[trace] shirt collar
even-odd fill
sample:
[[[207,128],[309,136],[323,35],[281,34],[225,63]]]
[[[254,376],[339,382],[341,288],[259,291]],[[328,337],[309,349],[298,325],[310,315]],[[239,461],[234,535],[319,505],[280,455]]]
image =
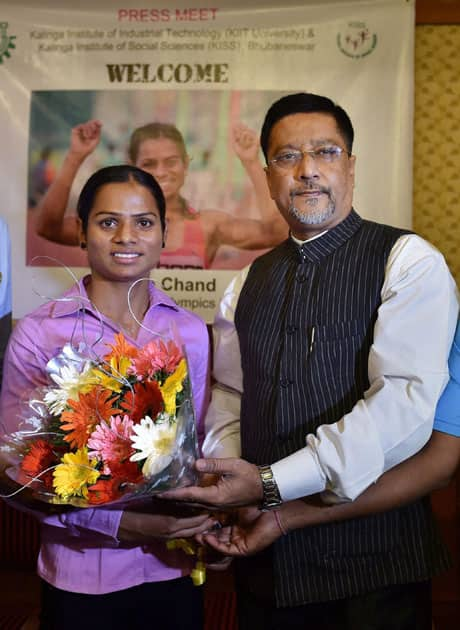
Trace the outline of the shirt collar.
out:
[[[290,238],[299,246],[301,246],[316,239],[321,237],[322,236],[327,233],[328,230],[324,230],[324,231],[310,238],[305,240],[301,240],[296,237],[291,233],[290,234]]]
[[[335,226],[314,238],[307,241],[301,245],[297,244],[291,236],[288,241],[292,250],[301,262],[309,262],[318,263],[325,257],[333,253],[356,233],[362,224],[362,218],[352,209],[345,219]]]
[[[82,278],[60,297],[55,300],[51,312],[51,317],[54,318],[62,317],[73,314],[81,310],[92,313],[99,318],[99,314],[90,301],[86,289],[86,284],[91,275],[87,275]],[[149,290],[150,304],[146,314],[156,307],[163,306],[179,312],[179,308],[172,298],[171,298],[163,292],[157,289],[153,281],[149,281]]]

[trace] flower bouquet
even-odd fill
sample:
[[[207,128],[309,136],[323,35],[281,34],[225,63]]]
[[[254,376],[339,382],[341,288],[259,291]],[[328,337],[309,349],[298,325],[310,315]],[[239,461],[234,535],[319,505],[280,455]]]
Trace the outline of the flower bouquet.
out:
[[[194,483],[193,463],[198,455],[194,415],[186,359],[179,343],[158,337],[142,348],[131,346],[120,332],[103,359],[91,357],[83,343],[77,350],[68,344],[47,365],[47,371],[54,385],[36,391],[27,404],[28,412],[22,421],[18,431],[5,437],[2,454],[7,463],[6,474],[19,485],[11,495],[30,487],[34,498],[53,504],[90,507],[128,501],[148,496],[166,489]]]

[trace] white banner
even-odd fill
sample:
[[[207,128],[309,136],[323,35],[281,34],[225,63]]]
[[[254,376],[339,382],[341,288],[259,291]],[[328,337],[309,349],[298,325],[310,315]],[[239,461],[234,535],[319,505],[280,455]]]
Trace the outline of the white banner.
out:
[[[8,222],[13,243],[13,265],[14,317],[22,316],[44,300],[58,295],[73,282],[67,271],[56,262],[36,257],[47,255],[74,268],[78,276],[85,273],[83,252],[74,247],[54,244],[36,235],[36,203],[58,172],[67,150],[72,127],[94,117],[103,122],[101,142],[81,167],[72,188],[67,212],[72,214],[81,185],[92,171],[101,166],[126,161],[126,148],[131,131],[154,120],[174,124],[183,135],[191,159],[181,195],[190,211],[203,218],[204,229],[182,233],[184,249],[189,239],[199,239],[204,264],[181,265],[205,269],[163,268],[152,273],[159,285],[181,303],[211,321],[221,293],[235,272],[261,251],[230,247],[221,219],[230,216],[241,221],[263,221],[268,214],[232,146],[232,130],[240,121],[258,133],[268,106],[286,92],[308,91],[329,96],[347,110],[355,127],[354,153],[358,156],[354,207],[363,217],[410,228],[411,215],[414,5],[406,0],[378,0],[332,3],[312,2],[300,7],[282,7],[231,9],[231,2],[216,1],[213,7],[177,6],[148,2],[144,8],[98,7],[95,0],[93,9],[85,12],[63,8],[53,10],[22,8],[13,4],[0,6],[0,144],[2,205],[0,212]]]

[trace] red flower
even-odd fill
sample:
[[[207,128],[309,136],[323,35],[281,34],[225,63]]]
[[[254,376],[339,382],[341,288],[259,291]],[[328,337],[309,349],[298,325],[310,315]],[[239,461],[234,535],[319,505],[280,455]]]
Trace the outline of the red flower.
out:
[[[163,397],[157,381],[148,381],[144,383],[137,383],[133,385],[134,392],[134,396],[132,391],[128,391],[120,405],[124,413],[128,414],[135,424],[147,415],[154,419],[164,407]]]
[[[126,460],[123,462],[118,461],[116,462],[111,460],[108,464],[111,472],[112,477],[117,479],[121,482],[135,483],[136,484],[143,481],[143,477],[142,472],[137,463]]]
[[[125,490],[124,484],[137,484],[143,480],[142,474],[137,464],[129,461],[123,462],[110,462],[111,477],[108,479],[101,478],[94,484],[88,488],[88,502],[91,504],[101,504],[118,499],[124,494]]]
[[[87,499],[90,504],[101,504],[118,499],[122,496],[122,491],[120,488],[122,481],[117,478],[112,478],[108,479],[100,479],[94,484],[88,487],[88,494]]]
[[[51,470],[43,474],[40,474],[44,471],[57,463],[57,459],[53,451],[52,445],[42,439],[38,439],[33,442],[28,452],[22,460],[20,465],[23,472],[32,478],[38,477],[44,483],[46,487],[52,488],[53,476]]]

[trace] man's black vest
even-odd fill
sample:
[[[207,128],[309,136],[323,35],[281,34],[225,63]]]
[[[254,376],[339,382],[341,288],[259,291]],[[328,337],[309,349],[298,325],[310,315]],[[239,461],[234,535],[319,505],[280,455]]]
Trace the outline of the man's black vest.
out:
[[[334,423],[351,410],[369,386],[368,359],[388,256],[394,244],[405,231],[363,220],[353,211],[345,220],[321,237],[299,247],[290,239],[254,262],[240,294],[235,317],[241,352],[243,375],[243,394],[241,408],[242,457],[257,464],[270,464],[305,446],[305,434],[315,432],[320,425]],[[447,564],[446,555],[432,519],[428,500],[421,500],[402,508],[368,517],[297,530],[283,537],[266,553],[244,560],[240,565],[248,587],[257,594],[265,590],[271,572],[273,594],[279,606],[292,606],[315,601],[326,601],[364,593],[390,584],[405,583],[427,579]]]

